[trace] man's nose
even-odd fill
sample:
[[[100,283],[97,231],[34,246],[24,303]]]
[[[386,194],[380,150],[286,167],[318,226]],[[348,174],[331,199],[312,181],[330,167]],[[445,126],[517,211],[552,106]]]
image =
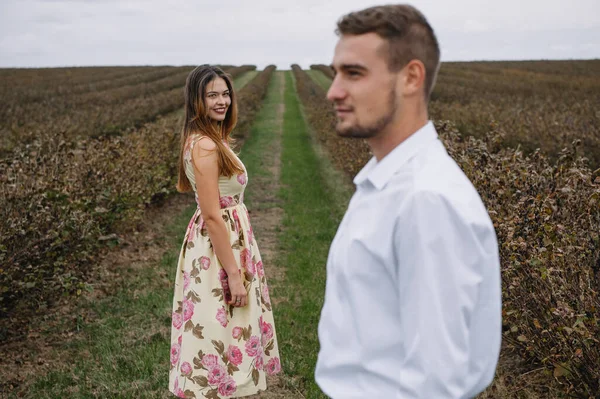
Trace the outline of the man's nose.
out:
[[[344,98],[347,94],[346,90],[343,87],[338,76],[335,76],[329,89],[327,93],[327,99],[332,102],[335,102],[340,100]]]

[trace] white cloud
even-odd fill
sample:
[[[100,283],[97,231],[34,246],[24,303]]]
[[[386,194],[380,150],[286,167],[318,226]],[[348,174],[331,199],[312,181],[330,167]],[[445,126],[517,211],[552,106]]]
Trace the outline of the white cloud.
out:
[[[464,32],[481,32],[488,31],[489,29],[487,25],[479,21],[471,19],[465,21],[463,29]]]
[[[0,5],[0,66],[30,66],[164,64],[178,65],[203,63],[256,64],[260,68],[272,63],[286,69],[292,64],[329,63],[336,40],[334,33],[336,21],[345,13],[380,3],[368,0],[307,0],[291,3],[274,0],[223,0],[219,2],[200,0],[22,0],[1,0]],[[422,0],[414,4],[423,11],[436,31],[442,47],[442,55],[444,60],[562,58],[598,58],[600,53],[595,37],[600,37],[600,3],[596,0],[513,0],[493,1],[467,0]]]

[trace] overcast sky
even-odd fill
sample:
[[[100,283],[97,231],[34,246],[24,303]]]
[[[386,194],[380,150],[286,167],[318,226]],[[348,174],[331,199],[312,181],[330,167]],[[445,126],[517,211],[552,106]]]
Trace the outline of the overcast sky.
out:
[[[280,69],[288,69],[293,62],[307,68],[312,63],[330,63],[337,38],[333,32],[338,18],[348,12],[387,2],[360,0],[224,0],[216,1],[194,0],[0,0],[0,67],[82,66],[87,65],[144,65],[255,64],[260,68],[273,63]],[[420,0],[411,3],[424,13],[435,30],[441,45],[442,61],[471,60],[566,59],[600,58],[600,0]]]

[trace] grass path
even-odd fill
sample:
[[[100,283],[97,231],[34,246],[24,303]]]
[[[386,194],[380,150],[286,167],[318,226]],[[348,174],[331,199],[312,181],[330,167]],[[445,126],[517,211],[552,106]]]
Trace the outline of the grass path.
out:
[[[283,128],[283,122],[285,107],[283,100],[284,94],[288,89],[284,77],[284,72],[275,72],[261,110],[251,130],[249,137],[244,143],[240,155],[248,170],[249,180],[245,201],[249,210],[251,221],[265,267],[275,311],[275,324],[279,335],[279,322],[277,310],[280,302],[285,300],[281,294],[287,282],[284,269],[279,261],[280,257],[279,237],[284,210],[277,194],[280,188],[281,163]],[[293,376],[284,373],[274,378],[268,377],[268,391],[248,398],[281,399],[295,399],[304,397],[293,383]],[[279,340],[281,356],[285,359],[285,350]],[[285,360],[283,367],[285,372]]]
[[[249,71],[244,73],[240,76],[235,79],[233,83],[236,91],[239,90],[255,77],[255,76],[259,74],[260,71],[256,70],[252,71]]]
[[[333,81],[322,72],[318,70],[314,70],[310,69],[309,70],[305,70],[310,77],[320,86],[326,91],[328,90],[332,82]]]
[[[281,174],[282,185],[279,194],[285,212],[280,239],[281,251],[278,263],[284,265],[286,269],[285,285],[278,288],[278,296],[286,299],[275,306],[275,314],[284,368],[289,375],[293,376],[295,386],[308,398],[325,398],[314,382],[314,368],[318,351],[317,327],[323,300],[326,270],[325,263],[330,243],[335,233],[341,214],[337,199],[330,188],[337,182],[326,180],[329,176],[323,172],[326,162],[315,152],[309,129],[303,117],[301,106],[295,90],[292,72],[286,72],[285,108]]]

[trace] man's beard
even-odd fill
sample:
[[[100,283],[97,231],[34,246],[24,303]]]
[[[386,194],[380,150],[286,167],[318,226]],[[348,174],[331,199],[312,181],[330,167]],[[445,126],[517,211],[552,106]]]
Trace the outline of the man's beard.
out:
[[[366,139],[374,137],[392,122],[395,116],[397,108],[397,103],[396,105],[397,97],[394,90],[390,90],[388,98],[388,108],[385,114],[369,126],[362,126],[359,124],[343,129],[336,128],[338,135],[343,137],[360,138]]]

